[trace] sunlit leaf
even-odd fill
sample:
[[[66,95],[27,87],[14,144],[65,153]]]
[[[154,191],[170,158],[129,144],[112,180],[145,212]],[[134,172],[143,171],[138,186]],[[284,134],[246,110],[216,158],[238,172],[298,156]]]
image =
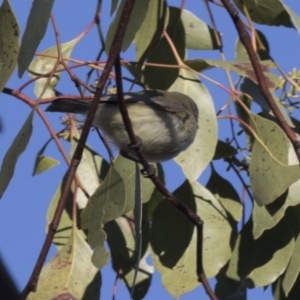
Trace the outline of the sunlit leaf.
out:
[[[27,20],[26,28],[21,42],[20,51],[18,58],[18,74],[21,78],[29,65],[33,58],[35,52],[46,31],[48,22],[50,17],[51,10],[55,0],[34,0],[31,8],[29,16]]]
[[[91,262],[91,257],[92,251],[88,245],[75,230],[72,233],[68,241],[65,245],[49,262],[43,269],[40,276],[36,293],[30,293],[27,299],[31,300],[44,299],[85,299],[98,300],[99,296],[100,274],[97,268],[94,267]]]
[[[187,10],[183,9],[181,12],[181,18],[184,29],[185,35],[185,40],[186,48],[190,49],[199,50],[211,50],[219,48],[217,44],[216,37],[214,31],[203,21],[191,12]],[[219,36],[219,31],[215,33]]]
[[[82,225],[84,229],[89,229],[89,235],[99,230],[99,226],[103,221],[104,215],[107,221],[112,220],[120,216],[123,211],[125,204],[126,198],[125,185],[124,181],[114,167],[110,167],[110,168],[104,180],[94,193],[90,198],[88,203],[82,214],[81,219]],[[89,241],[92,247],[94,247],[92,241]]]
[[[300,202],[299,193],[300,195],[300,180],[298,180],[289,187],[287,192],[282,195],[272,203],[268,205],[262,206],[257,205],[259,204],[254,203],[252,215],[253,223],[253,235],[255,239],[259,237],[264,231],[273,227],[284,217],[287,208],[291,206],[297,206]]]
[[[233,219],[233,220],[237,222],[241,220],[243,209],[240,200],[239,196],[234,188],[231,183],[224,178],[219,175],[214,168],[212,168],[211,175],[207,184],[205,187],[211,191],[215,197],[225,209]]]
[[[276,280],[286,269],[294,248],[294,239],[292,229],[284,219],[278,225],[267,231],[260,237],[258,239],[254,240],[252,236],[252,226],[251,221],[247,223],[239,235],[235,245],[233,253],[229,263],[227,275],[230,279],[237,281],[243,281],[246,287],[251,288],[258,286],[267,286]]]
[[[53,57],[58,57],[57,46],[53,46],[45,50],[43,53],[46,56],[40,56],[33,60],[29,66],[28,72],[31,77],[35,78],[41,75],[50,73],[54,68],[57,62],[57,58],[53,58]],[[47,87],[42,96],[42,98],[47,98],[54,97],[55,95],[54,89],[58,82],[60,77],[60,73],[54,73]],[[79,36],[72,40],[66,43],[61,44],[61,50],[63,57],[67,58],[70,57],[74,47],[81,38],[83,36],[79,34]],[[43,91],[48,80],[49,75],[45,76],[47,77],[40,78],[35,81],[35,85],[34,92],[37,98],[41,97]],[[47,55],[52,56],[52,57],[47,57]],[[59,65],[58,68],[62,68]]]
[[[135,205],[135,163],[121,156],[118,156],[114,164],[114,167],[122,178],[124,182],[126,191],[126,200],[124,208],[122,213],[126,213],[134,209]],[[142,203],[146,203],[151,197],[154,187],[152,181],[145,177],[141,177]],[[104,221],[111,220],[111,218],[104,217]]]
[[[196,250],[197,246],[197,234],[194,226],[183,213],[167,201],[162,201],[157,207],[154,213],[152,225],[151,239],[151,243],[153,251],[153,260],[156,268],[160,273],[162,277],[162,283],[167,290],[173,297],[177,298],[198,286],[196,270],[197,260]],[[231,239],[232,229],[229,223],[225,218],[226,212],[220,204],[208,190],[196,182],[191,185],[187,181],[175,191],[175,195],[191,209],[196,212],[204,222],[203,253],[203,260],[205,273],[208,278],[214,277],[226,263],[230,257],[231,253],[230,241]]]
[[[107,162],[95,152],[92,148],[87,145],[85,145],[80,163],[77,169],[76,173],[79,177],[80,181],[88,195],[92,195],[99,186],[100,182],[104,179],[107,173],[109,166]],[[77,194],[77,203],[79,208],[83,209],[87,204],[88,199],[85,193],[79,188]],[[71,143],[70,155],[73,155],[78,144],[79,133],[75,133],[74,137]]]
[[[259,205],[265,205],[271,203],[285,192],[291,184],[297,181],[300,177],[300,170],[299,165],[288,165],[288,158],[290,143],[290,141],[280,127],[275,123],[256,115],[251,115],[250,122],[251,126],[257,133],[261,141],[255,139],[252,150],[250,166],[249,166],[251,185],[254,197]],[[275,185],[274,182],[275,178],[277,178],[280,173],[280,180],[277,180]],[[260,143],[263,142],[264,146]]]
[[[250,79],[255,82],[257,82],[256,76],[251,63],[246,61],[232,61],[212,60],[196,59],[191,60],[185,60],[185,64],[195,70],[199,72],[208,69],[212,67],[218,67],[222,68],[226,70],[232,71],[242,76]],[[276,68],[273,62],[266,60],[268,61],[260,61],[260,65],[265,76],[266,81],[268,89],[274,90],[278,85],[279,81],[278,77],[269,71],[272,68]]]
[[[64,209],[57,229],[54,237],[53,242],[59,250],[68,242],[70,237],[73,223],[72,220],[73,219],[72,214],[73,193],[72,193],[71,189],[68,194],[68,198],[66,203],[66,207]],[[50,204],[48,208],[46,218],[48,226],[52,221],[57,208],[58,202],[61,197],[64,179],[58,185],[57,189],[51,200]],[[82,230],[78,231],[78,232],[85,240],[86,236]]]
[[[54,167],[59,164],[59,161],[51,157],[41,155],[36,158],[36,162],[33,173],[33,176],[40,174]]]
[[[181,167],[186,177],[192,182],[196,180],[201,174],[211,160],[212,160],[217,142],[217,125],[216,116],[213,99],[204,85],[198,80],[197,76],[189,71],[181,69],[180,71],[180,75],[170,89],[170,91],[178,91],[191,97],[196,102],[199,112],[198,126],[199,126],[194,142],[190,147],[178,155],[175,160]]]

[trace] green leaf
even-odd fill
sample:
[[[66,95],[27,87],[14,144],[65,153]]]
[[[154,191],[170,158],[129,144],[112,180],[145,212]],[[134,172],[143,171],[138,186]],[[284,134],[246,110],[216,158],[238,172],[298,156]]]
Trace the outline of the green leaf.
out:
[[[83,240],[78,232],[72,230],[71,236],[63,248],[50,261],[42,270],[36,293],[30,293],[27,299],[29,300],[46,299],[62,299],[67,297],[69,299],[83,299],[98,300],[99,296],[100,274],[97,268],[94,267],[91,262],[91,257],[92,251],[86,242]]]
[[[256,203],[254,203],[252,215],[253,223],[253,233],[254,239],[257,239],[264,231],[273,227],[283,218],[288,207],[298,205],[300,202],[299,193],[300,195],[300,180],[298,180],[290,186],[287,192],[282,195],[278,198],[272,203],[268,205],[259,207]]]
[[[105,216],[107,221],[112,220],[120,216],[123,211],[125,204],[126,198],[125,185],[124,181],[117,171],[114,167],[110,167],[110,168],[104,180],[94,193],[90,198],[88,203],[83,212],[81,217],[82,227],[85,229],[89,229],[89,235],[93,232],[97,232],[99,228],[99,224],[104,223],[103,220]],[[94,242],[89,240],[90,245],[94,248]]]
[[[144,76],[142,80],[149,88],[157,89],[166,90],[174,83],[178,76],[179,72],[179,68],[174,68],[151,66],[146,65],[143,74]],[[183,59],[185,55],[185,38],[183,26],[182,22],[180,18],[180,9],[173,7],[169,7],[169,16],[168,25],[166,30],[174,45],[180,58]],[[171,49],[170,46],[165,37],[163,37],[157,47],[152,51],[147,63],[161,64],[168,65],[177,65],[177,62]]]
[[[287,212],[287,217],[288,221],[293,230],[294,233],[295,243],[294,249],[288,266],[283,276],[282,287],[286,297],[289,294],[295,284],[300,271],[300,258],[299,254],[300,248],[300,237],[299,233],[300,229],[300,221],[299,223],[300,217],[300,206],[298,205],[299,206],[295,207]]]
[[[143,204],[143,217],[146,221],[151,222],[152,222],[152,220],[153,214],[157,206],[163,199],[163,195],[155,188],[154,188],[153,192],[149,201]],[[156,164],[157,170],[156,168],[157,176],[164,185],[165,183],[164,169],[163,169],[161,164],[159,163]]]
[[[112,262],[115,272],[118,273],[122,270],[121,277],[130,292],[132,291],[134,275],[136,266],[135,245],[135,236],[132,220],[132,214],[126,217],[121,217],[105,224],[105,230],[107,234],[107,239],[112,255]],[[134,292],[133,299],[143,299],[149,288],[151,283],[152,275],[154,272],[154,267],[146,262],[146,259],[149,255],[148,247],[149,243],[149,227],[144,221],[142,230],[143,234],[142,253],[142,258],[139,265]]]
[[[212,160],[217,142],[217,125],[216,116],[213,99],[206,88],[198,79],[196,75],[187,70],[181,69],[180,71],[180,75],[171,87],[169,91],[178,91],[191,97],[196,102],[199,112],[199,118],[198,122],[199,130],[198,130],[193,144],[187,149],[181,153],[175,158],[175,162],[180,165],[185,175],[191,182],[196,181],[208,164]]]
[[[29,67],[29,71],[28,69],[29,74],[32,78],[36,78],[37,76],[50,73],[55,67],[57,62],[57,58],[48,57],[44,56],[39,56],[30,63]],[[55,95],[54,89],[58,82],[60,77],[60,72],[58,73],[54,73],[48,85],[45,90],[45,86],[48,80],[48,76],[40,78],[35,81],[35,87],[34,92],[37,98],[47,98],[54,97]],[[64,58],[69,58],[72,52],[74,47],[81,38],[83,36],[79,34],[79,36],[72,40],[61,45],[61,51]],[[58,46],[54,46],[47,49],[42,53],[46,55],[58,56],[57,47]]]
[[[233,156],[234,156],[237,154],[237,150],[228,143],[224,142],[218,139],[213,160],[219,160],[217,159],[227,158]]]
[[[261,106],[262,109],[265,114],[270,114],[271,116],[275,116],[274,115],[269,106],[265,98],[262,94],[258,85],[251,80],[247,78],[245,78],[240,88],[242,92],[250,96],[254,102]],[[273,91],[271,91],[274,101],[279,110],[290,127],[295,127],[290,117],[283,106],[280,102],[279,99]]]
[[[250,123],[251,127],[255,130],[261,140],[261,142],[255,139],[252,150],[250,166],[249,166],[251,185],[254,197],[259,205],[265,205],[271,203],[285,192],[289,188],[291,184],[297,181],[300,177],[300,172],[299,165],[289,165],[288,156],[289,158],[289,152],[293,150],[291,143],[280,127],[275,123],[256,115],[251,114]],[[281,179],[277,181],[279,173]],[[260,143],[263,142],[264,146]]]
[[[21,79],[25,71],[29,65],[34,55],[36,50],[46,31],[48,22],[50,17],[51,10],[55,0],[34,0],[31,8],[29,16],[27,20],[26,28],[21,42],[20,51],[18,58],[18,74]]]
[[[260,24],[276,26],[280,26],[280,25],[288,27],[293,27],[288,14],[282,4],[279,0],[244,0],[242,1],[238,0],[234,0],[235,3],[240,10],[244,13],[243,4],[246,7],[252,21]]]
[[[73,192],[70,190],[68,193],[68,197],[66,206],[63,211],[59,224],[54,237],[53,242],[59,250],[64,246],[65,246],[69,239],[71,234],[72,228],[72,214]],[[48,227],[52,221],[57,208],[58,202],[61,197],[62,190],[65,177],[59,184],[57,189],[54,195],[51,200],[50,204],[47,211],[46,218]],[[78,234],[81,234],[82,238],[86,239],[86,236],[84,232],[80,230]]]
[[[19,50],[19,42],[18,40],[20,32],[19,26],[11,6],[8,0],[4,0],[1,6],[0,11],[0,62],[1,60],[0,69],[0,75],[1,73],[0,82],[0,91],[2,91],[6,83],[12,74],[16,66],[17,62],[17,58]]]
[[[169,11],[165,1],[155,0],[151,0],[149,4],[149,8],[142,24],[135,36],[134,42],[136,47],[136,61],[140,62],[145,60],[157,44],[161,38],[163,31],[166,27],[169,15],[168,16]]]
[[[112,17],[112,15],[115,11],[117,8],[119,0],[112,0],[111,3],[111,9],[110,14]]]
[[[265,36],[261,31],[257,30],[255,32],[255,39],[256,47],[257,51],[256,51],[260,60],[270,60],[271,58],[269,54],[270,51],[268,42]],[[239,38],[238,38],[235,45],[235,57],[236,61],[250,61],[248,54],[244,46],[241,42]]]
[[[295,28],[298,32],[299,34],[300,32],[300,17],[284,3],[281,1],[280,1],[283,6],[284,7],[286,12],[289,14],[290,18],[293,23]]]
[[[141,1],[136,1],[133,8],[125,33],[121,49],[122,51],[126,51],[130,45],[134,38],[136,33],[141,26],[144,20],[148,10],[150,0],[145,0]],[[123,9],[126,0],[122,0],[121,4],[120,4],[115,18],[110,25],[107,34],[105,44],[105,50],[108,55],[110,50],[115,34],[118,29],[119,23]]]
[[[251,63],[243,61],[237,61],[229,62],[231,61],[212,60],[196,59],[191,60],[186,60],[185,63],[188,66],[197,71],[202,71],[208,69],[212,67],[218,67],[222,68],[226,70],[232,71],[242,76],[250,79],[255,82],[257,82],[256,76]],[[272,61],[261,61],[260,63],[261,67],[266,79],[267,87],[272,90],[277,89],[279,81],[278,77],[269,71],[270,68],[277,68]]]
[[[33,176],[40,174],[54,167],[59,164],[59,161],[50,157],[41,155],[37,156],[33,173]]]
[[[31,136],[32,132],[32,123],[34,112],[34,110],[32,110],[14,140],[12,144],[9,148],[4,157],[1,168],[0,175],[0,198],[2,197],[12,178],[14,173],[15,166],[20,156],[26,148]]]
[[[228,279],[229,278],[236,281],[242,281],[246,287],[251,288],[258,286],[267,286],[276,280],[285,270],[288,264],[294,248],[294,239],[292,230],[284,218],[277,226],[265,232],[262,236],[255,240],[252,238],[252,223],[248,222],[244,227],[239,235],[234,248],[227,272]]]
[[[214,32],[207,24],[189,11],[184,9],[181,12],[181,18],[185,34],[185,42],[186,48],[190,49],[199,50],[211,50],[219,48],[217,44],[216,38]],[[216,32],[217,35],[220,35],[220,32]]]
[[[97,153],[88,145],[85,145],[80,163],[76,171],[76,173],[80,180],[86,192],[90,195],[94,193],[99,186],[101,181],[105,178],[109,168],[109,164]],[[88,200],[86,194],[79,188],[77,192],[77,201],[78,207],[82,209],[86,207]],[[72,141],[71,142],[70,156],[74,156],[73,155],[78,144],[78,140],[79,136],[78,132],[76,132]]]
[[[215,169],[212,167],[211,175],[206,186],[206,187],[215,197],[220,203],[227,212],[231,218],[236,222],[240,221],[242,216],[243,208],[239,196],[234,188],[231,183],[217,173]]]
[[[126,191],[126,199],[124,208],[122,213],[125,214],[128,212],[133,210],[135,206],[135,163],[119,155],[114,163],[114,167],[124,182]],[[149,201],[154,190],[154,186],[151,180],[147,179],[149,178],[142,177],[141,180],[142,199],[142,203],[145,203]],[[105,216],[105,221],[111,220],[111,218],[107,219]]]
[[[194,226],[181,211],[176,208],[168,201],[162,201],[157,207],[154,213],[152,225],[151,242],[153,253],[153,261],[156,268],[161,274],[163,285],[173,297],[178,298],[183,294],[196,288],[199,284],[197,280],[196,266],[197,264],[196,250],[197,246],[197,234]],[[220,204],[209,191],[197,182],[190,185],[187,180],[175,191],[175,195],[191,209],[196,212],[204,222],[203,253],[203,260],[205,273],[208,278],[214,277],[230,258],[231,252],[230,244],[232,229],[229,223],[225,218],[226,212]]]

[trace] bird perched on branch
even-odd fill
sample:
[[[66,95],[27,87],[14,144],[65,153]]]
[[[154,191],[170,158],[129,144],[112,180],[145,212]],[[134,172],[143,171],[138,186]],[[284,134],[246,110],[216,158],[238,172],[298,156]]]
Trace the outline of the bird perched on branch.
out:
[[[144,90],[146,91],[124,93],[124,97],[134,133],[142,140],[142,151],[149,162],[159,162],[171,159],[178,155],[182,151],[187,149],[194,140],[198,127],[198,109],[194,101],[188,96],[178,92],[172,92],[157,90]],[[121,152],[121,154],[137,159],[134,150],[129,148],[130,141],[124,126],[121,114],[119,110],[117,94],[107,96],[103,96],[100,101],[94,118],[93,125],[101,130]],[[92,101],[60,99],[54,101],[48,106],[46,110],[52,112],[66,112],[86,115]]]

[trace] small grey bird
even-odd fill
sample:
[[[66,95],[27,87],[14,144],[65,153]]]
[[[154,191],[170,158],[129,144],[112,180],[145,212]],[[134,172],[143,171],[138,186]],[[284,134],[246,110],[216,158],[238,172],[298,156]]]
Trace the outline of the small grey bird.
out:
[[[159,162],[171,159],[178,155],[182,151],[187,149],[194,140],[198,127],[198,109],[195,103],[190,97],[178,92],[172,92],[157,90],[146,90],[138,92],[124,93],[124,96],[134,132],[142,141],[142,150],[147,159],[151,162]],[[135,151],[127,146],[131,143],[130,142],[122,120],[118,105],[118,96],[116,94],[102,97],[94,118],[93,125],[99,128],[123,154],[136,159]],[[46,110],[52,112],[67,112],[86,115],[88,111],[91,101],[60,99],[62,100],[56,100],[49,105]]]

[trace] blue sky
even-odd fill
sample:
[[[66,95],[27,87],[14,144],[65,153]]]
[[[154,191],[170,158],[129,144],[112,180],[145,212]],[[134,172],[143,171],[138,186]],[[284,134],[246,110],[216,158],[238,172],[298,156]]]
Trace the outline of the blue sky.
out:
[[[32,177],[35,155],[49,138],[49,134],[39,117],[35,115],[34,122],[34,131],[29,145],[18,162],[13,179],[0,202],[0,253],[20,289],[24,287],[31,273],[44,240],[46,223],[45,216],[49,203],[67,167],[53,142],[47,149],[46,154],[53,156],[60,161],[60,165],[45,173],[38,176]],[[92,1],[72,0],[63,0],[55,3],[53,12],[56,19],[61,36],[61,41],[65,42],[72,39],[85,29],[92,19],[95,5]],[[299,68],[300,35],[294,30],[281,27],[270,28],[266,26],[257,26],[267,36],[271,49],[271,54],[285,72],[289,71],[294,67]],[[0,133],[0,162],[29,113],[30,109],[18,99],[2,94],[0,101],[0,116],[4,130]],[[237,35],[229,17],[218,7],[214,11],[218,29],[222,32],[225,45],[224,49],[228,60],[234,60],[234,45]],[[94,29],[75,47],[72,57],[84,60],[93,60],[98,52],[100,46]],[[165,170],[168,188],[172,190],[184,180],[180,168],[171,161],[163,164]],[[30,9],[30,1],[10,0],[11,4],[17,16],[21,29],[23,29]],[[115,277],[109,264],[102,271],[103,278],[102,299],[110,299]],[[162,287],[159,274],[155,273],[152,286],[146,299],[152,299],[159,294],[159,299],[173,299]],[[202,1],[186,0],[186,8],[205,21],[209,22]],[[211,84],[204,81],[214,99],[217,111],[225,103],[228,97],[225,93]],[[39,46],[39,52],[55,44],[55,39],[51,26],[48,26],[47,34]],[[234,174],[226,173],[226,165],[217,163],[217,170],[236,185],[238,193],[242,191],[241,186]],[[261,288],[248,292],[248,299],[271,299],[270,293]],[[57,89],[65,93],[78,93],[72,83],[67,82],[65,73]],[[110,1],[103,1],[103,17],[101,21],[105,33],[110,22],[109,17]],[[26,73],[20,81],[15,73],[6,85],[11,88],[16,88],[29,79]],[[183,296],[183,300],[196,299],[205,299],[202,287]],[[213,54],[206,52],[190,52],[190,57],[204,57],[219,59],[219,54],[216,50]],[[97,138],[92,133],[88,141],[101,153],[105,153]],[[57,114],[48,114],[49,119],[57,131],[62,128]],[[224,72],[219,70],[206,73],[216,80],[225,82]],[[300,1],[289,0],[285,2],[300,16]],[[224,125],[226,121],[219,121],[220,129],[219,135],[221,139],[227,137],[228,127]],[[121,282],[118,289],[117,299],[124,299],[129,294]],[[133,46],[122,56],[128,59],[134,59],[134,50]],[[203,173],[199,181],[205,185],[209,175],[209,169]],[[180,0],[167,1],[171,5],[180,6]],[[24,91],[33,98],[32,86]],[[48,259],[56,253],[56,249],[52,246]],[[86,71],[81,73],[84,79]]]

